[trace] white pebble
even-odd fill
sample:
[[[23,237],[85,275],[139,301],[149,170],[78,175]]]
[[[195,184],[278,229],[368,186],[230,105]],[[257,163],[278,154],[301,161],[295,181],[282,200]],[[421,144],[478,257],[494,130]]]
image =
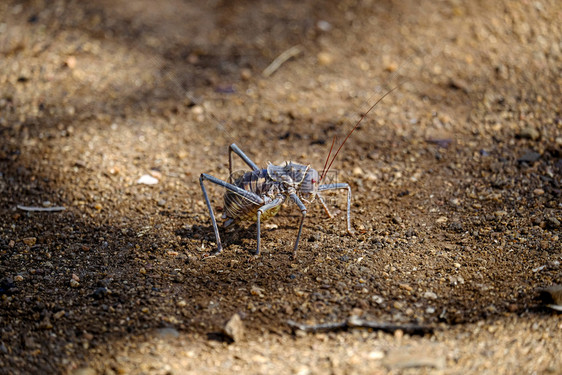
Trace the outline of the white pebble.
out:
[[[155,178],[149,175],[146,175],[146,174],[142,176],[136,181],[137,184],[154,185],[158,183],[159,182],[158,179]]]

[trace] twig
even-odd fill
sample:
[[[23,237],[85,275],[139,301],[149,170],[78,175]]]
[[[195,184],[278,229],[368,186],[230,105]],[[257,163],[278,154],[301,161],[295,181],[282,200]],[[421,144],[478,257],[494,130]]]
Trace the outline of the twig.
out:
[[[343,321],[332,323],[328,323],[312,325],[301,324],[290,320],[287,323],[293,330],[297,329],[302,331],[315,333],[320,332],[337,331],[352,328],[369,328],[374,330],[378,330],[391,333],[400,330],[408,334],[423,335],[427,333],[432,333],[434,329],[433,327],[414,324],[394,324],[365,320],[354,316],[352,316]]]
[[[286,50],[277,57],[273,61],[269,66],[265,68],[262,74],[266,78],[270,76],[284,63],[291,58],[301,53],[302,51],[300,46],[296,45]]]
[[[342,330],[347,328],[347,321],[344,321],[332,323],[328,323],[312,325],[308,325],[296,322],[292,320],[288,320],[287,322],[290,327],[294,330],[296,329],[301,331],[315,333],[319,332],[334,331]]]
[[[24,211],[35,212],[53,212],[62,211],[66,209],[66,208],[61,206],[45,207],[25,206],[21,205],[17,205],[17,208]]]

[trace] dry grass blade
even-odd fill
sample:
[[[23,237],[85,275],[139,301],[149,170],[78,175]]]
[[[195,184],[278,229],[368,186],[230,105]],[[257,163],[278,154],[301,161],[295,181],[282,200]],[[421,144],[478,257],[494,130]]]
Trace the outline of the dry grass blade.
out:
[[[264,77],[268,77],[272,75],[275,71],[279,69],[280,66],[291,58],[299,55],[302,51],[301,46],[297,45],[286,50],[277,57],[273,61],[269,66],[265,68],[262,74]]]
[[[17,205],[17,208],[24,211],[33,212],[55,212],[62,211],[66,210],[66,207],[59,206],[47,207],[26,206],[21,205]]]

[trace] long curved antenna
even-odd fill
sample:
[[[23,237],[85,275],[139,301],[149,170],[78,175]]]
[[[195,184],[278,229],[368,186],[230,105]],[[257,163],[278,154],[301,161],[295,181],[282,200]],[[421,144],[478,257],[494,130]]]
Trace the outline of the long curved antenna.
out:
[[[333,139],[332,143],[324,165],[323,167],[321,176],[319,181],[323,181],[322,180],[324,177],[327,165],[331,154],[336,140],[336,136],[334,136]]]
[[[357,129],[366,116],[386,97],[407,81],[404,81],[395,86],[378,99],[361,117],[358,121],[354,127],[347,135],[339,147],[328,165],[327,169],[324,170],[320,181],[326,176],[328,172],[340,151],[353,132]],[[331,153],[331,149],[328,157]]]

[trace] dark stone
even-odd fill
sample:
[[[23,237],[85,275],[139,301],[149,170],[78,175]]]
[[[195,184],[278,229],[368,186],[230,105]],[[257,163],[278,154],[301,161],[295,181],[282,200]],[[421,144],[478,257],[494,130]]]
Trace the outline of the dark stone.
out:
[[[527,163],[533,163],[539,160],[541,156],[542,155],[537,152],[533,151],[528,151],[516,160],[520,163],[526,162]]]

